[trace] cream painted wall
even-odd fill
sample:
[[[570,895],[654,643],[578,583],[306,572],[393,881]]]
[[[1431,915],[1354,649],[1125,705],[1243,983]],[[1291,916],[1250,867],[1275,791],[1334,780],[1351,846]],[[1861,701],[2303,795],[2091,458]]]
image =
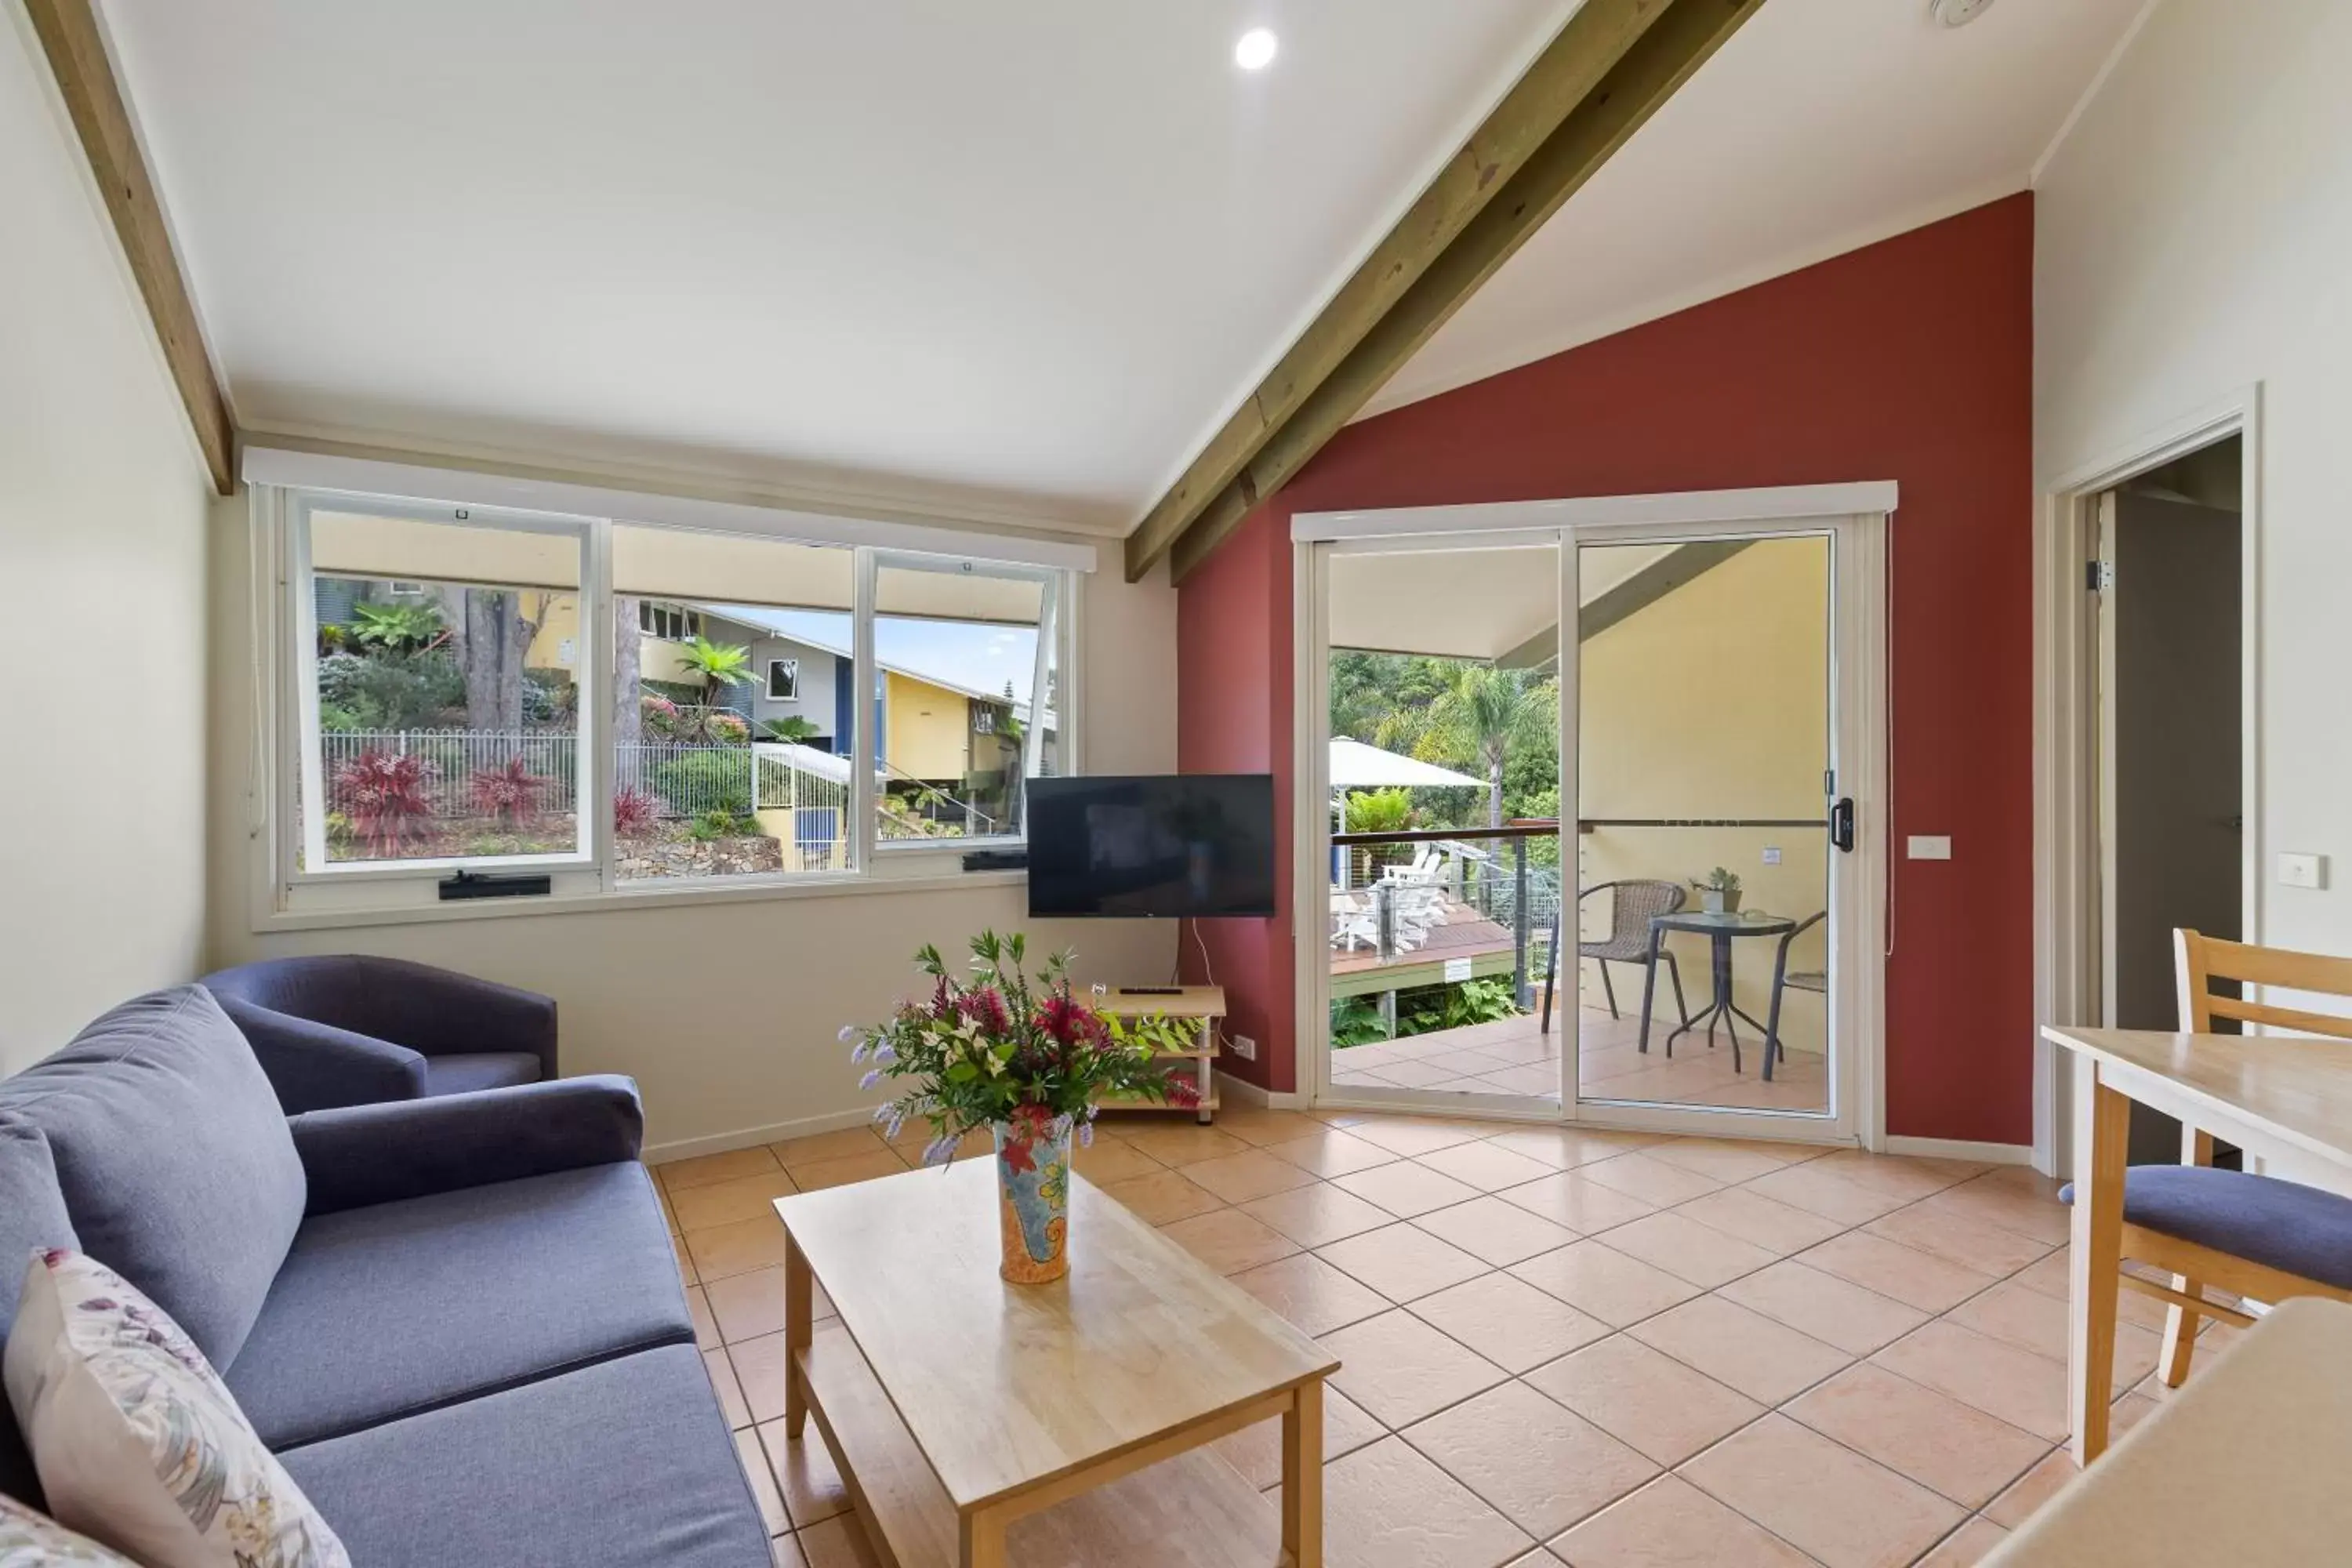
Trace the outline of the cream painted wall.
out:
[[[246,751],[251,732],[248,511],[242,499],[216,506],[211,522],[215,620],[211,665],[215,700],[212,943],[217,963],[289,952],[368,952],[413,958],[543,991],[560,1002],[566,1072],[623,1072],[637,1078],[647,1103],[649,1145],[723,1147],[804,1124],[840,1124],[871,1104],[835,1034],[844,1023],[877,1018],[913,987],[909,954],[925,941],[956,952],[980,928],[1024,929],[1044,947],[1075,946],[1081,980],[1162,982],[1175,964],[1173,923],[1108,921],[1029,924],[1022,887],[881,892],[753,902],[259,934],[251,930]],[[1102,772],[1161,772],[1175,768],[1175,595],[1163,573],[1130,587],[1113,570],[1087,578],[1082,612],[1086,764]]]
[[[0,818],[8,832],[0,880],[0,1074],[32,1064],[113,1003],[197,973],[203,933],[206,478],[189,426],[22,6],[10,5],[0,29],[0,205],[9,234],[0,251],[0,665],[16,677],[0,688],[0,727],[11,764],[0,770]],[[138,658],[97,693],[66,658],[104,632],[136,627]]]
[[[1827,762],[1828,542],[1817,538],[1760,542],[1581,645],[1580,675],[1581,818],[1818,818],[1822,813],[1822,774]],[[1579,837],[1580,885],[1627,878],[1687,881],[1722,865],[1742,878],[1745,908],[1802,919],[1826,907],[1828,847],[1821,829],[1599,827]],[[1734,999],[1759,1020],[1768,1016],[1776,937],[1734,942]],[[1794,1050],[1823,1049],[1823,997],[1792,989],[1784,1000],[1783,1039]],[[1670,937],[1694,1010],[1710,994],[1710,942],[1700,936]],[[1826,927],[1817,926],[1790,947],[1791,969],[1822,969]],[[1639,968],[1612,965],[1618,1003],[1629,1017],[1639,1012]],[[1608,935],[1610,899],[1602,894],[1582,905],[1582,936],[1591,941]],[[1607,1005],[1594,961],[1585,963],[1581,994],[1585,1006]],[[1609,572],[1612,552],[1645,546],[1589,546],[1585,570]],[[1778,867],[1763,863],[1768,846],[1782,851]],[[1672,1015],[1671,995],[1661,993],[1659,1016]]]

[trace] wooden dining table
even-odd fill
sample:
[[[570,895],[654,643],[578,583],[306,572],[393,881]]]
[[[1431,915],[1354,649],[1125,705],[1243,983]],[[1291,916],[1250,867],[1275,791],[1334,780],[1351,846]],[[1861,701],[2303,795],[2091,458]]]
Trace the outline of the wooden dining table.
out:
[[[2117,1309],[2130,1103],[2140,1102],[2243,1150],[2250,1160],[2277,1158],[2330,1173],[2338,1190],[2352,1192],[2352,1042],[2293,1036],[2213,1035],[2046,1026],[2042,1037],[2072,1053],[2076,1191],[2071,1216],[2069,1389],[2073,1453],[2085,1466],[2107,1447]]]

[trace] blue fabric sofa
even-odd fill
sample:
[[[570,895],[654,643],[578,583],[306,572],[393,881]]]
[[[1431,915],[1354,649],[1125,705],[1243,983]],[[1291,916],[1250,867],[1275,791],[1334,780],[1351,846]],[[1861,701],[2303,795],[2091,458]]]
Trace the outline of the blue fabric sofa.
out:
[[[365,1568],[767,1568],[769,1540],[697,1348],[665,1222],[639,1152],[642,1113],[631,1081],[606,1076],[284,1116],[247,1041],[205,988],[190,984],[119,1006],[52,1058],[0,1084],[0,1338],[5,1338],[32,1248],[74,1246],[117,1269],[172,1313],[215,1363],[258,1430]],[[40,1489],[13,1419],[0,1404],[0,1489],[37,1505]]]
[[[419,963],[366,954],[271,958],[216,972],[200,981],[245,1035],[288,1115],[343,1106],[468,1092],[549,1080],[558,1077],[556,1004],[544,995]]]

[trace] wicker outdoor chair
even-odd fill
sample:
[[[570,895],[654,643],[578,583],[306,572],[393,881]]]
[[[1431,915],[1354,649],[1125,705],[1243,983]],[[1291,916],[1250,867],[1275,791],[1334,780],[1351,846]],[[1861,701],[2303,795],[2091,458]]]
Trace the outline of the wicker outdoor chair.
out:
[[[1596,884],[1580,891],[1577,902],[1606,890],[1612,894],[1611,931],[1607,939],[1577,943],[1578,957],[1597,960],[1612,1018],[1622,1017],[1614,995],[1608,965],[1613,962],[1642,965],[1646,970],[1651,959],[1651,918],[1679,911],[1687,897],[1681,884],[1663,880],[1628,879]],[[1556,913],[1547,963],[1540,1030],[1548,1034],[1551,1022],[1558,963],[1562,939],[1561,918]],[[1690,1019],[1675,954],[1661,945],[1659,952],[1668,968],[1678,1011],[1685,1024]]]

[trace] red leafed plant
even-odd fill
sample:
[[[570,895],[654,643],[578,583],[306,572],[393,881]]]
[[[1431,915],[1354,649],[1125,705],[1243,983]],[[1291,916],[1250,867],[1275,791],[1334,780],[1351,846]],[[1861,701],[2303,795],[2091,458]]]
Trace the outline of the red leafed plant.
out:
[[[395,858],[430,843],[435,836],[434,809],[429,792],[436,772],[424,757],[367,750],[352,758],[336,772],[334,782],[339,806],[351,820],[354,834],[373,858]]]
[[[499,767],[478,769],[469,777],[469,792],[475,806],[509,830],[529,826],[538,816],[540,793],[554,781],[546,776],[531,773],[525,757],[514,755]]]
[[[661,803],[652,794],[632,786],[623,786],[615,792],[614,798],[614,825],[617,835],[625,837],[640,837],[653,831],[658,820]]]

